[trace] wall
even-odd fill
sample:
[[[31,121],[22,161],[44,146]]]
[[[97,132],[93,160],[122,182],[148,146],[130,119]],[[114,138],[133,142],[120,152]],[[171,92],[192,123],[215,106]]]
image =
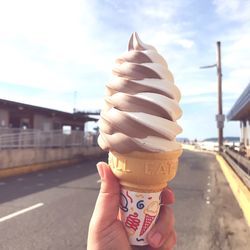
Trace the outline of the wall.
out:
[[[250,121],[248,120],[244,121],[240,121],[240,127],[241,131],[240,136],[240,142],[244,144],[246,151],[246,156],[249,157],[250,157]]]
[[[9,123],[9,114],[6,110],[0,109],[0,127],[8,127]]]
[[[37,114],[35,114],[34,117],[34,125],[33,123],[34,129],[46,130],[47,131],[53,129],[53,122],[52,118],[49,118],[45,116]]]
[[[68,148],[41,148],[19,149],[8,149],[0,150],[0,169],[7,168],[16,167],[41,163],[45,163],[49,162],[72,159],[78,157],[97,157],[104,152],[98,147],[70,147]]]

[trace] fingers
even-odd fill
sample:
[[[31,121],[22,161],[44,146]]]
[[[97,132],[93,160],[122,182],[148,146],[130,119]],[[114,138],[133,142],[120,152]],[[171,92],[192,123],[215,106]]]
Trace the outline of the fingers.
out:
[[[160,249],[165,250],[172,250],[173,248],[176,244],[177,239],[176,232],[173,230],[170,234],[166,241],[165,241],[163,245]]]
[[[107,164],[103,162],[101,162],[97,164],[97,166],[98,172],[101,178],[101,186],[99,194],[96,203],[92,218],[94,218],[93,219],[92,223],[96,224],[101,225],[102,228],[106,228],[116,220],[119,208],[119,204],[120,188],[118,180],[116,178]]]
[[[165,206],[174,202],[174,194],[172,190],[166,187],[162,193],[161,202],[163,205],[160,210],[159,217],[155,225],[154,225],[149,233],[147,238],[149,243],[151,247],[158,249],[172,249],[176,242],[176,234],[174,228],[174,222],[175,224],[173,210],[171,207]]]
[[[164,204],[169,205],[174,203],[175,199],[173,191],[168,187],[167,187],[162,191],[161,198],[161,203]]]
[[[159,248],[161,246],[166,242],[169,237],[170,233],[174,230],[174,216],[172,208],[163,206],[165,207],[162,207],[160,212],[159,217],[156,223],[148,234],[148,236],[147,238],[150,245],[155,248]]]
[[[100,162],[98,163],[97,164],[97,169],[99,174],[101,178],[101,187],[100,192],[103,193],[110,193],[119,194],[120,192],[120,188],[119,183],[117,179],[113,174],[108,164],[104,162]]]

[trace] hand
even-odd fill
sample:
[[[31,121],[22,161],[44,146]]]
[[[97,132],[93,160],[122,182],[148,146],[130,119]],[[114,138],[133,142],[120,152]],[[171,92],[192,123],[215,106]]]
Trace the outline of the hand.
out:
[[[161,208],[158,220],[157,221],[148,234],[147,238],[149,245],[144,247],[130,246],[126,232],[121,221],[117,218],[119,209],[120,193],[120,187],[118,179],[113,174],[107,163],[101,162],[96,165],[101,179],[101,186],[89,227],[87,250],[129,250],[144,249],[149,250],[153,249],[166,250],[171,250],[176,243],[176,233],[174,229],[174,216],[172,208],[166,206],[174,202],[174,194],[169,188],[165,188],[162,195],[162,203],[165,204]]]

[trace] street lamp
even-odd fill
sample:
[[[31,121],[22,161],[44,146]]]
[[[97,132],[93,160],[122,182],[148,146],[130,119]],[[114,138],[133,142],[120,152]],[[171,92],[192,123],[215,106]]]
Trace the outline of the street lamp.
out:
[[[222,76],[221,57],[221,45],[220,41],[217,41],[217,63],[212,65],[205,66],[201,66],[200,69],[204,69],[216,67],[217,68],[218,86],[218,113],[216,116],[217,125],[218,131],[218,137],[219,149],[220,153],[222,151],[223,141],[223,131],[225,116],[223,115],[222,100]]]

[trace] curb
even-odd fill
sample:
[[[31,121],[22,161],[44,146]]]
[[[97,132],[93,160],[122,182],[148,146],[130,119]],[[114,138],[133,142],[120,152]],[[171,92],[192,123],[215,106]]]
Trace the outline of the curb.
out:
[[[216,155],[216,152],[207,150],[199,149],[195,148],[195,146],[193,145],[182,144],[182,148],[185,150],[193,151],[194,152],[207,153],[211,154]]]
[[[77,158],[73,159],[65,160],[60,160],[49,162],[34,164],[27,165],[23,166],[15,167],[10,167],[2,169],[0,169],[0,179],[2,178],[19,175],[29,173],[35,172],[41,170],[52,168],[60,167],[65,166],[72,164],[80,163],[83,160],[78,158],[76,159]]]
[[[223,157],[218,154],[216,154],[216,158],[225,176],[238,203],[242,210],[246,220],[250,228],[250,192],[249,190],[235,173],[230,166],[224,159]]]
[[[223,157],[219,155],[219,154],[215,152],[203,151],[198,150],[191,146],[188,145],[183,147],[184,149],[189,150],[195,152],[202,152],[211,153],[215,155],[217,160],[228,183],[239,205],[243,212],[245,218],[249,227],[250,227],[250,191],[237,175]]]

